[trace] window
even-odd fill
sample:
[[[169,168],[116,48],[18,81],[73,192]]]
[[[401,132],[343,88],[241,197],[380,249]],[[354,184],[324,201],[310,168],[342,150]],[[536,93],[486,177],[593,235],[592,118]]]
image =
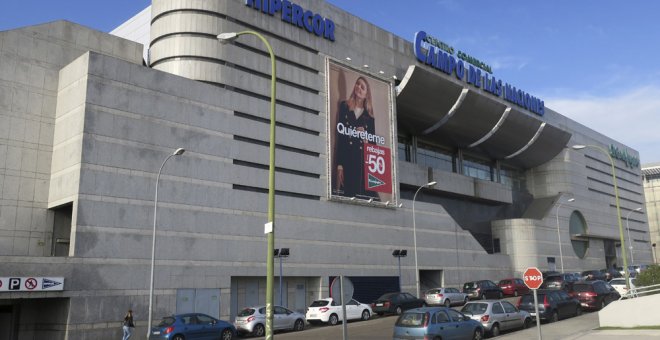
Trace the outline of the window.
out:
[[[506,166],[500,166],[500,181],[501,183],[510,187],[514,190],[521,191],[526,191],[526,177],[524,171],[516,169]]]
[[[496,302],[497,303],[493,303],[492,308],[492,312],[495,314],[503,314],[504,312],[504,310],[500,303]]]
[[[493,168],[490,163],[490,162],[474,158],[470,158],[466,155],[463,161],[463,174],[471,177],[489,181],[493,181],[493,174],[494,176]]]
[[[447,312],[452,320],[455,321],[459,321],[463,320],[463,315],[458,312],[452,309],[447,309]]]
[[[427,144],[422,142],[418,142],[417,147],[416,160],[417,158],[417,164],[449,172],[455,172],[454,159],[453,153],[449,151],[433,145]]]
[[[587,233],[587,227],[586,222],[584,218],[581,213],[577,211],[573,211],[570,217],[569,224],[569,229],[571,236],[578,235],[583,235]],[[581,239],[575,239],[571,238],[571,244],[573,249],[576,255],[580,258],[584,258],[586,254],[589,247],[589,241]]]
[[[500,240],[499,238],[495,238],[494,240],[493,238],[493,253],[499,253],[501,252],[500,245]]]
[[[438,312],[437,314],[436,312],[436,317],[437,323],[442,323],[449,322],[449,319],[446,313],[444,312]]]
[[[397,144],[398,159],[401,161],[411,162],[412,160],[412,145],[411,140],[409,137],[405,136],[398,136],[398,146]]]
[[[517,311],[517,309],[510,303],[506,301],[500,301],[506,313],[516,313]]]

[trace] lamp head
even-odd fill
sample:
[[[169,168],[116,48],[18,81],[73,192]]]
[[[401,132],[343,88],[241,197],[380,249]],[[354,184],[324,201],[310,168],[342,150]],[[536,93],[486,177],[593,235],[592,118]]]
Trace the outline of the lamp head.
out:
[[[184,148],[177,148],[173,153],[172,155],[177,156],[182,154],[186,151],[185,150]]]
[[[238,34],[235,32],[229,32],[227,33],[222,33],[218,35],[217,34],[217,38],[221,43],[226,44],[234,40],[238,37]]]
[[[574,202],[575,200],[575,198],[571,198],[566,201],[568,202]]]
[[[581,145],[577,144],[579,145],[573,145],[571,148],[575,150],[580,150],[586,148],[586,145]]]
[[[399,208],[403,207],[403,203],[400,203],[400,205],[399,203],[397,207]]]
[[[634,209],[634,211],[641,211],[642,209],[642,207],[637,207],[639,208]]]
[[[426,186],[430,186],[428,187],[436,185],[437,183],[436,181],[432,181],[428,183],[427,182]]]

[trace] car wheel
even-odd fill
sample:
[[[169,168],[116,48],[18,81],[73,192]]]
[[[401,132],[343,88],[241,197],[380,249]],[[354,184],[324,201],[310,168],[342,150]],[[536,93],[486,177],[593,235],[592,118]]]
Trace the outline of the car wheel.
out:
[[[468,303],[469,302],[469,298],[466,296],[464,300],[464,305]]]
[[[183,335],[176,335],[171,339],[174,340],[183,340],[185,339]]]
[[[401,307],[402,306],[398,306],[395,308],[395,312],[397,315],[401,315],[403,311]]]
[[[498,324],[497,323],[493,325],[491,329],[491,333],[492,337],[496,337],[500,335],[500,329]]]
[[[449,299],[445,299],[444,306],[448,308],[451,307],[451,301]]]
[[[300,331],[304,330],[304,324],[303,320],[299,319],[294,323],[293,331]]]
[[[484,293],[482,293],[481,298],[483,300],[487,299],[486,294]]]
[[[254,328],[252,334],[253,336],[260,337],[264,336],[265,332],[265,329],[263,325],[261,324],[256,324]]]
[[[229,329],[224,329],[221,333],[221,340],[232,340],[233,338],[233,332]]]
[[[498,299],[502,299],[503,298],[503,294],[504,293],[500,292],[498,294]]]
[[[421,306],[423,309],[423,307],[427,307],[427,306],[426,302],[423,302]]]
[[[600,308],[601,311],[604,307],[605,308],[606,305],[604,299],[601,303]]]
[[[472,339],[475,340],[482,340],[483,338],[483,334],[481,330],[479,329],[475,329]]]
[[[333,326],[338,324],[338,316],[336,314],[331,314],[328,320],[328,323]]]
[[[526,318],[524,321],[523,325],[523,329],[526,329],[531,327],[532,323],[532,319],[530,318]]]
[[[575,315],[576,317],[582,315],[582,308],[578,306],[576,308],[576,315]]]
[[[557,311],[554,311],[551,316],[550,321],[552,323],[557,322],[559,319]]]
[[[366,321],[370,319],[370,315],[369,311],[365,309],[362,313],[361,320]]]
[[[514,294],[513,295],[514,297],[518,297],[518,295],[519,295],[517,290],[514,290]]]

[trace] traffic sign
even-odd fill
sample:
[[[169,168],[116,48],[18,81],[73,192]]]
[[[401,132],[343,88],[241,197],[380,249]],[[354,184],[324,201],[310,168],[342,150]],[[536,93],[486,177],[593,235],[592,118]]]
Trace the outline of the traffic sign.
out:
[[[541,272],[538,268],[534,267],[530,267],[525,270],[523,276],[523,280],[526,286],[531,289],[538,289],[543,282],[543,277]]]

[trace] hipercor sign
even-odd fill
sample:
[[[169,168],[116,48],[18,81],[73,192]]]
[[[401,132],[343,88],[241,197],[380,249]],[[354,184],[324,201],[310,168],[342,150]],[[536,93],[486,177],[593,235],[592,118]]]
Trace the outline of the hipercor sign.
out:
[[[21,292],[44,291],[62,291],[64,287],[64,277],[0,277],[0,292]]]

